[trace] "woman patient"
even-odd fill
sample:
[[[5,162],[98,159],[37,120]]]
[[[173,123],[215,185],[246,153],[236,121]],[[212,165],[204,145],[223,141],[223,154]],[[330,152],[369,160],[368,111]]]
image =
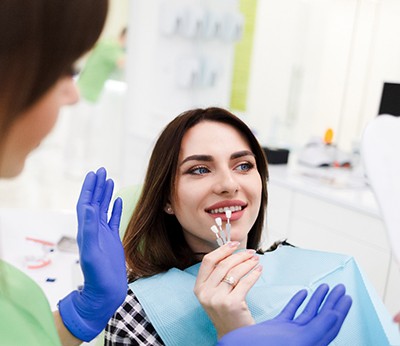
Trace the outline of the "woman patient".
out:
[[[320,284],[326,282],[332,286],[343,282],[351,296],[357,291],[357,298],[336,340],[342,344],[352,345],[385,344],[387,338],[354,262],[351,257],[299,249],[289,246],[279,246],[275,251],[263,253],[260,243],[267,203],[267,188],[268,170],[263,151],[250,129],[238,118],[229,112],[219,108],[189,110],[176,118],[164,129],[155,145],[149,164],[142,192],[125,234],[123,241],[128,269],[129,291],[125,302],[109,322],[105,336],[107,345],[139,344],[154,345],[213,345],[226,334],[238,328],[273,319],[296,292],[304,288],[316,294],[322,290]],[[344,286],[338,286],[331,292],[336,294],[335,302],[329,295],[320,311],[328,309],[340,311],[341,317],[332,323],[332,330],[325,342],[318,340],[319,344],[326,345],[336,336],[351,305],[351,299],[344,295]],[[311,299],[307,308],[315,317],[327,291],[327,287],[317,303]]]

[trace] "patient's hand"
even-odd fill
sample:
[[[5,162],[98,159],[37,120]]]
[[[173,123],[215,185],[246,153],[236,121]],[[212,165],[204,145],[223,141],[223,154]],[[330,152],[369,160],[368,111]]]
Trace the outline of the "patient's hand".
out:
[[[195,285],[194,292],[216,328],[219,338],[231,331],[240,327],[247,326],[255,323],[246,303],[245,299],[248,292],[261,275],[262,267],[258,265],[258,256],[254,255],[254,250],[246,250],[233,254],[239,244],[236,242],[232,242],[223,246],[204,256]]]

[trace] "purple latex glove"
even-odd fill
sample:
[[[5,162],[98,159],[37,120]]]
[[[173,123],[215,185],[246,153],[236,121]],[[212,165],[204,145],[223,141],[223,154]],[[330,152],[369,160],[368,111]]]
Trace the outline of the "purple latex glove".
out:
[[[345,294],[345,287],[342,285],[337,285],[332,289],[320,310],[320,307],[329,289],[328,285],[322,284],[317,288],[304,310],[298,317],[294,318],[296,312],[307,296],[307,290],[302,290],[296,293],[278,316],[271,320],[266,321],[250,326],[237,329],[227,334],[221,338],[217,345],[220,346],[243,346],[247,345],[256,346],[262,345],[287,346],[324,346],[329,344],[337,335],[351,306],[352,302],[351,297]]]
[[[119,227],[122,209],[122,200],[118,197],[114,203],[110,219],[108,221],[108,209],[112,196],[114,184],[111,179],[106,180],[106,171],[103,167],[96,172],[89,172],[84,181],[77,205],[78,229],[77,239],[80,255],[80,263],[84,278],[84,284],[82,290],[72,292],[59,302],[59,311],[64,324],[71,333],[80,340],[89,341],[98,335],[105,327],[110,318],[125,299],[127,291],[127,282],[124,252],[119,234]]]

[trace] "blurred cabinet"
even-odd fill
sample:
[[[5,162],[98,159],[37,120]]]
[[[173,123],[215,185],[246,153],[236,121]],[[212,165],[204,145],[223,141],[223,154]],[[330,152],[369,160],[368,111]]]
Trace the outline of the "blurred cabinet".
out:
[[[269,245],[275,241],[285,239],[290,243],[299,247],[317,250],[341,253],[353,256],[368,279],[373,285],[391,313],[395,312],[400,310],[400,271],[398,266],[393,262],[384,224],[380,217],[376,206],[376,214],[372,212],[370,208],[361,208],[367,197],[371,197],[372,193],[367,187],[358,192],[359,202],[355,199],[347,201],[347,204],[340,203],[336,196],[339,192],[333,187],[330,192],[325,186],[321,186],[319,193],[315,193],[316,186],[310,187],[305,179],[302,187],[297,178],[293,180],[281,174],[277,174],[278,179],[274,179],[274,169],[271,169],[271,180],[269,184],[269,198],[266,225],[265,245]],[[350,206],[354,202],[354,209]]]

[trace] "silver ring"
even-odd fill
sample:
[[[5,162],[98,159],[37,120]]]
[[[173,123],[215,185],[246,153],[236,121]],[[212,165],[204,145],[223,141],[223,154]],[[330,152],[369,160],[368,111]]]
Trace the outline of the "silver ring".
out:
[[[224,282],[232,286],[235,286],[236,282],[235,278],[232,276],[225,276],[223,280],[221,281]]]

